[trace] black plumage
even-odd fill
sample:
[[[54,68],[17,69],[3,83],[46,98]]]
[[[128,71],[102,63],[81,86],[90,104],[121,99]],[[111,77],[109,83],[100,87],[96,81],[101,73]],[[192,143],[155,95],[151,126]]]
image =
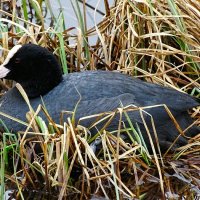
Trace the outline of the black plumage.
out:
[[[188,109],[199,106],[199,102],[189,95],[176,91],[176,90],[145,82],[135,78],[115,72],[101,71],[87,71],[78,73],[74,73],[62,76],[60,67],[54,56],[46,49],[35,45],[29,44],[21,47],[3,67],[10,69],[4,78],[15,80],[21,84],[30,98],[31,105],[35,108],[41,103],[41,95],[48,112],[58,124],[61,111],[73,111],[78,102],[78,106],[75,115],[77,119],[86,116],[114,110],[118,107],[130,105],[131,104],[139,107],[159,105],[165,104],[170,110],[182,129],[186,129],[193,121],[187,112]],[[179,134],[173,122],[163,106],[145,109],[145,111],[152,115],[154,120],[161,148],[163,150],[169,147],[169,146]],[[29,109],[18,90],[14,87],[2,97],[0,101],[0,111],[25,121],[26,113]],[[138,111],[132,111],[127,113],[132,121],[133,125],[138,125],[148,146],[150,145],[148,137],[140,115]],[[15,131],[23,130],[25,128],[18,123],[1,116],[3,120],[9,128]],[[119,114],[112,121],[106,130],[116,130],[118,127]],[[200,127],[194,126],[185,133],[188,136],[193,136],[200,132]],[[153,131],[149,115],[144,113],[144,117],[147,124],[152,135]],[[187,140],[181,136],[175,145],[179,146],[186,144]],[[92,123],[92,119],[81,121],[81,125],[88,126]],[[129,125],[124,115],[123,120],[127,126]],[[98,130],[102,128],[103,122],[97,126]],[[92,129],[92,134],[96,133],[96,129]],[[0,77],[1,75],[1,67],[0,69]]]

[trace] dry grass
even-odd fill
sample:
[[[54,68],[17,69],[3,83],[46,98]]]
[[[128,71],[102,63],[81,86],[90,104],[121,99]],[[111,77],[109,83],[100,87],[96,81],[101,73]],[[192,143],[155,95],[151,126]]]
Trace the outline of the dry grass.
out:
[[[60,124],[55,124],[40,105],[37,110],[28,114],[29,126],[23,133],[19,133],[18,139],[13,135],[5,132],[1,144],[1,192],[4,184],[6,189],[11,188],[15,189],[13,195],[18,199],[48,198],[55,199],[84,199],[103,196],[108,199],[198,199],[200,195],[200,184],[199,180],[200,160],[199,154],[200,142],[199,136],[190,141],[190,143],[173,154],[168,153],[164,155],[157,154],[151,155],[138,143],[128,144],[121,139],[105,130],[100,131],[103,144],[99,153],[94,154],[92,143],[93,141],[90,137],[88,127],[75,126],[73,118]],[[4,50],[0,61],[3,62],[9,49],[17,43],[23,43],[32,42],[49,48],[61,61],[64,71],[72,72],[86,69],[91,70],[99,69],[116,70],[139,77],[147,81],[167,86],[200,97],[200,31],[200,6],[198,1],[183,0],[171,1],[155,1],[151,3],[147,1],[116,0],[115,6],[107,10],[107,16],[92,29],[84,33],[82,29],[78,30],[77,35],[71,34],[72,29],[67,30],[60,28],[55,28],[62,22],[58,22],[51,28],[46,29],[40,14],[38,18],[41,26],[19,17],[19,12],[15,10],[14,2],[9,2],[2,3],[0,13],[4,15],[0,20],[2,35],[0,42]],[[33,116],[39,112],[45,112],[47,119],[51,124],[50,128],[39,118],[35,121]],[[93,33],[99,37],[96,45],[90,46],[86,41]],[[191,115],[200,123],[199,107],[191,110]],[[109,119],[118,112],[125,112],[127,108],[103,114]],[[12,87],[12,82],[3,80],[0,85],[5,89]],[[34,128],[34,133],[29,132],[30,125]],[[4,3],[8,5],[8,10],[3,9]],[[4,25],[9,24],[9,29]],[[24,98],[29,102],[24,93]]]

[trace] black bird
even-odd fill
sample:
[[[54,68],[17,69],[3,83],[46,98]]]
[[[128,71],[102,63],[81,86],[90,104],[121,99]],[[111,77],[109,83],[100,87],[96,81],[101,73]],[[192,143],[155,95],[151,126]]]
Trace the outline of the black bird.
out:
[[[195,99],[187,94],[182,93],[172,89],[149,83],[140,80],[117,72],[99,71],[90,71],[68,74],[63,76],[61,68],[53,54],[46,49],[37,45],[31,44],[17,45],[10,51],[5,61],[0,67],[0,78],[11,79],[21,84],[30,99],[31,104],[33,108],[37,108],[38,104],[42,104],[41,96],[49,113],[56,123],[59,123],[60,115],[61,111],[73,111],[78,104],[75,114],[76,119],[86,116],[114,110],[119,107],[131,105],[138,107],[152,106],[164,104],[169,108],[182,130],[185,130],[193,121],[187,112],[187,110],[200,105],[197,99]],[[144,118],[145,122],[152,136],[154,143],[155,141],[150,115],[153,116],[155,126],[158,137],[161,150],[166,150],[172,143],[180,133],[177,129],[163,106],[152,108],[145,109]],[[1,114],[4,113],[24,121],[26,121],[26,114],[29,109],[27,105],[18,90],[14,87],[3,96],[0,100],[0,117],[9,128],[16,132],[25,129],[24,125],[18,123],[9,119]],[[148,135],[142,119],[138,111],[132,111],[127,113],[137,131],[140,130],[149,149],[150,149],[150,144]],[[119,122],[119,114],[112,121],[107,128],[108,131],[117,130]],[[193,126],[184,133],[188,136],[194,136],[200,132],[200,127]],[[187,138],[180,136],[174,147],[178,147],[187,143]],[[96,128],[91,129],[92,134],[96,134],[103,126],[104,122],[99,123]],[[88,127],[91,125],[92,119],[81,121],[81,124]],[[128,127],[131,125],[127,122],[127,117],[123,115],[122,129],[124,124]]]

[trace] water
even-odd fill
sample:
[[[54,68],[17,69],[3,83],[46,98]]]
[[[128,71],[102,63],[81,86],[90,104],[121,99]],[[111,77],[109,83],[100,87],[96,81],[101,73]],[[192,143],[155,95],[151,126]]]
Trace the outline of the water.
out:
[[[66,28],[74,27],[78,27],[78,22],[72,6],[70,0],[60,0],[61,6],[61,8],[58,2],[59,1],[51,0],[50,1],[55,17],[58,17],[59,14],[61,9],[63,10],[63,14],[64,14]],[[88,6],[86,7],[87,11],[86,20],[87,18],[87,26],[88,28],[92,28],[96,20],[96,24],[97,23],[101,21],[105,13],[104,0],[88,0],[85,2],[102,13],[100,13],[96,11],[95,13],[94,9],[88,7]],[[115,0],[109,0],[109,5],[112,6],[114,1]],[[78,3],[82,11],[83,5],[82,3]],[[75,0],[71,0],[73,1]]]
[[[61,9],[64,15],[65,27],[67,29],[74,27],[76,28],[72,30],[71,32],[70,30],[70,34],[74,34],[77,35],[77,29],[79,25],[77,18],[70,0],[60,0],[60,4],[59,5],[59,1],[51,0],[48,1],[50,2],[55,18],[59,18],[58,17],[61,11]],[[86,3],[90,6],[86,6],[86,18],[87,30],[88,30],[93,27],[101,21],[105,15],[105,9],[104,0],[87,0]],[[92,45],[96,44],[97,36],[95,35],[89,37],[89,44]],[[50,16],[48,12],[47,19],[49,16],[49,19],[46,20],[46,24],[45,25],[47,29],[49,27]],[[115,0],[108,0],[109,6],[110,8],[113,4]],[[83,8],[83,4],[79,1],[79,6],[82,12]],[[75,2],[74,0],[71,1]]]

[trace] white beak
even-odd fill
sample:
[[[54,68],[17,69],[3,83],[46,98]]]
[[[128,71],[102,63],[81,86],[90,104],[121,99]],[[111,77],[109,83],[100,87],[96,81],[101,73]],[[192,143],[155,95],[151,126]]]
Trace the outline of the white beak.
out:
[[[11,71],[5,67],[4,67],[10,60],[15,54],[22,46],[23,45],[17,45],[13,47],[9,52],[4,62],[0,67],[0,78],[2,78],[6,77],[6,75]]]
[[[2,78],[6,77],[6,75],[11,71],[2,65],[0,67],[0,78]]]

